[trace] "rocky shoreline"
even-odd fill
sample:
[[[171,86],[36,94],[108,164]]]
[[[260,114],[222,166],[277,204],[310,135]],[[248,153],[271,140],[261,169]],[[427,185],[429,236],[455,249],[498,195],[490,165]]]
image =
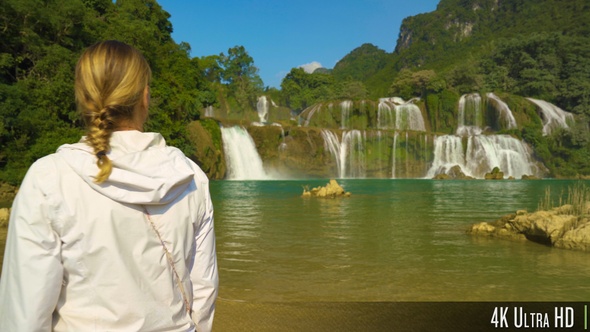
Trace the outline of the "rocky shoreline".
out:
[[[513,240],[528,240],[557,248],[585,251],[590,251],[590,220],[587,213],[590,212],[590,202],[587,202],[585,212],[580,215],[574,212],[573,206],[569,204],[554,208],[548,211],[543,210],[530,213],[524,210],[520,210],[513,214],[506,215],[496,221],[490,222],[482,222],[471,226],[467,232],[472,235],[494,237]]]

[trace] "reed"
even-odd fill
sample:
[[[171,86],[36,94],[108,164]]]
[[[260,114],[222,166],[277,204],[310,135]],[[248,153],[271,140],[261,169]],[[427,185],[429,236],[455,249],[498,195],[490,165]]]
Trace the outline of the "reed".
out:
[[[588,215],[588,204],[590,201],[590,188],[581,182],[577,182],[573,186],[569,186],[567,190],[567,196],[562,192],[558,199],[558,205],[554,205],[554,201],[551,196],[551,188],[547,187],[545,190],[545,194],[541,199],[538,205],[538,211],[542,210],[547,211],[551,210],[556,207],[560,207],[566,205],[570,205],[571,209],[561,209],[560,211],[564,214],[574,215],[582,217]]]

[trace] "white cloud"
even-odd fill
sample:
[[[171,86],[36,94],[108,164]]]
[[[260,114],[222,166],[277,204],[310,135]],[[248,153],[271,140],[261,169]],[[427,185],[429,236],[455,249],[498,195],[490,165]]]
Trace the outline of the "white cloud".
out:
[[[315,61],[313,61],[313,62],[301,65],[298,67],[304,69],[305,72],[309,73],[313,73],[316,69],[324,67],[319,62]]]

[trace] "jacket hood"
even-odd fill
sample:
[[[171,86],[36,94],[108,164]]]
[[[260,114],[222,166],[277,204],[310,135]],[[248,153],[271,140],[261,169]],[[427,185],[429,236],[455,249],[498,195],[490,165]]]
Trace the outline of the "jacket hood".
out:
[[[108,179],[100,184],[93,182],[99,170],[96,164],[97,160],[92,148],[86,142],[85,136],[77,144],[68,144],[60,146],[57,151],[57,155],[62,157],[75,173],[94,189],[105,196],[122,203],[151,205],[168,203],[183,193],[192,180],[194,173],[191,163],[181,151],[173,147],[167,146],[163,137],[157,133],[144,133],[137,131],[117,131],[112,134],[110,142],[111,148],[107,155],[112,162],[112,172]]]

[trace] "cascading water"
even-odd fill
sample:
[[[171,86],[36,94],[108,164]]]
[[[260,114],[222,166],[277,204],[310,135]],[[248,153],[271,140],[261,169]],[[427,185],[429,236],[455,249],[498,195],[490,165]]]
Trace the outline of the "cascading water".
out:
[[[399,134],[398,132],[395,132],[393,141],[392,152],[392,178],[395,179],[396,177],[396,161],[397,145],[397,141]]]
[[[359,130],[346,131],[342,133],[342,139],[340,142],[337,136],[330,130],[322,129],[321,134],[324,140],[324,146],[325,150],[329,151],[336,163],[338,172],[338,178],[365,178],[365,161],[364,149],[366,138]]]
[[[458,126],[456,134],[462,136],[478,135],[482,133],[482,124],[481,101],[480,94],[474,93],[472,94],[462,95],[459,101],[458,110]]]
[[[322,104],[316,104],[312,106],[303,111],[302,113],[307,113],[307,116],[304,123],[304,126],[309,126],[309,124],[315,112],[317,112],[322,106]]]
[[[264,124],[268,122],[268,117],[269,105],[266,96],[259,96],[257,102],[257,110],[260,121],[260,123]]]
[[[205,108],[204,117],[214,117],[214,109],[212,105],[210,105]]]
[[[568,122],[574,122],[573,114],[564,111],[558,107],[548,102],[541,100],[530,98],[526,98],[530,101],[536,105],[539,109],[541,111],[543,124],[543,135],[547,135],[551,133],[554,129],[561,128],[569,128]]]
[[[340,143],[337,136],[331,130],[322,129],[321,134],[324,140],[324,146],[325,150],[329,151],[336,163],[338,175],[339,178],[341,178],[344,172],[342,167],[341,148]]]
[[[392,98],[381,98],[378,105],[377,124],[377,129],[390,129],[403,130],[426,131],[421,111],[419,107],[411,102],[404,102],[398,98],[394,100],[403,102],[400,104],[395,103]]]
[[[279,146],[279,151],[283,151],[286,149],[287,145],[285,141],[285,132],[283,126],[279,123],[272,123],[272,126],[275,126],[280,128],[281,130],[281,142]]]
[[[499,122],[501,126],[502,124],[503,129],[516,129],[517,125],[516,121],[510,109],[507,104],[494,94],[492,93],[487,93],[488,102],[494,104],[495,108],[499,113]]]
[[[456,135],[448,135],[437,137],[434,142],[434,161],[427,173],[426,177],[431,178],[438,174],[447,173],[454,166],[459,165],[465,175],[477,178],[482,178],[495,167],[499,167],[506,177],[520,178],[524,175],[534,175],[538,171],[534,163],[530,150],[526,144],[519,140],[508,135],[482,135],[483,130],[482,126],[481,99],[478,94],[467,94],[460,98],[458,111],[458,127]],[[507,105],[492,93],[487,94],[488,101],[492,101],[498,113],[500,123],[507,129],[512,129],[517,127],[516,121]],[[463,150],[463,140],[466,136],[467,142],[467,148]]]
[[[465,169],[465,156],[463,150],[462,140],[461,136],[447,135],[434,138],[434,160],[431,167],[427,173],[426,178],[432,178],[438,174],[447,173],[453,166],[458,165],[463,169]]]
[[[222,127],[221,130],[223,145],[227,167],[227,174],[226,178],[230,180],[264,180],[269,178],[264,171],[262,161],[256,149],[253,139],[248,133],[245,128],[238,126],[228,128]]]
[[[495,167],[499,167],[506,177],[520,178],[524,175],[536,174],[530,152],[524,143],[508,135],[478,135],[469,137],[467,143],[467,148],[465,152],[463,150],[462,138],[458,136],[450,136],[448,135],[435,138],[434,162],[426,177],[431,178],[438,174],[445,173],[452,167],[458,165],[466,175],[476,178],[482,178]]]
[[[534,174],[532,166],[533,162],[530,151],[525,144],[521,141],[508,135],[480,135],[469,137],[466,153],[464,173],[477,178],[482,178],[496,166],[508,177],[520,178],[524,175],[529,175]]]
[[[347,100],[340,102],[341,112],[341,129],[345,129],[348,128],[348,125],[350,117],[350,111],[352,107],[352,101],[348,100]]]
[[[457,129],[453,135],[436,136],[426,131],[420,108],[411,101],[406,102],[399,98],[383,98],[377,103],[369,101],[357,102],[346,101],[314,104],[299,115],[302,124],[333,129],[322,129],[321,136],[324,141],[324,150],[332,156],[335,165],[334,176],[341,178],[387,177],[395,178],[422,177],[431,178],[441,173],[453,175],[450,169],[458,165],[466,175],[481,179],[496,166],[507,176],[517,178],[527,175],[543,176],[545,170],[531,157],[531,149],[524,143],[508,135],[491,135],[493,131],[519,128],[514,115],[506,103],[493,93],[482,95],[475,93],[461,96],[457,108]],[[545,124],[544,132],[556,126],[567,127],[571,118],[569,113],[553,109],[551,104],[531,99],[538,107],[550,110],[540,110]],[[278,150],[287,153],[300,151],[301,144],[288,149],[285,137],[286,127]],[[314,130],[306,131],[309,143],[314,140]],[[287,134],[288,145],[296,135]],[[317,167],[313,172],[323,168]]]

